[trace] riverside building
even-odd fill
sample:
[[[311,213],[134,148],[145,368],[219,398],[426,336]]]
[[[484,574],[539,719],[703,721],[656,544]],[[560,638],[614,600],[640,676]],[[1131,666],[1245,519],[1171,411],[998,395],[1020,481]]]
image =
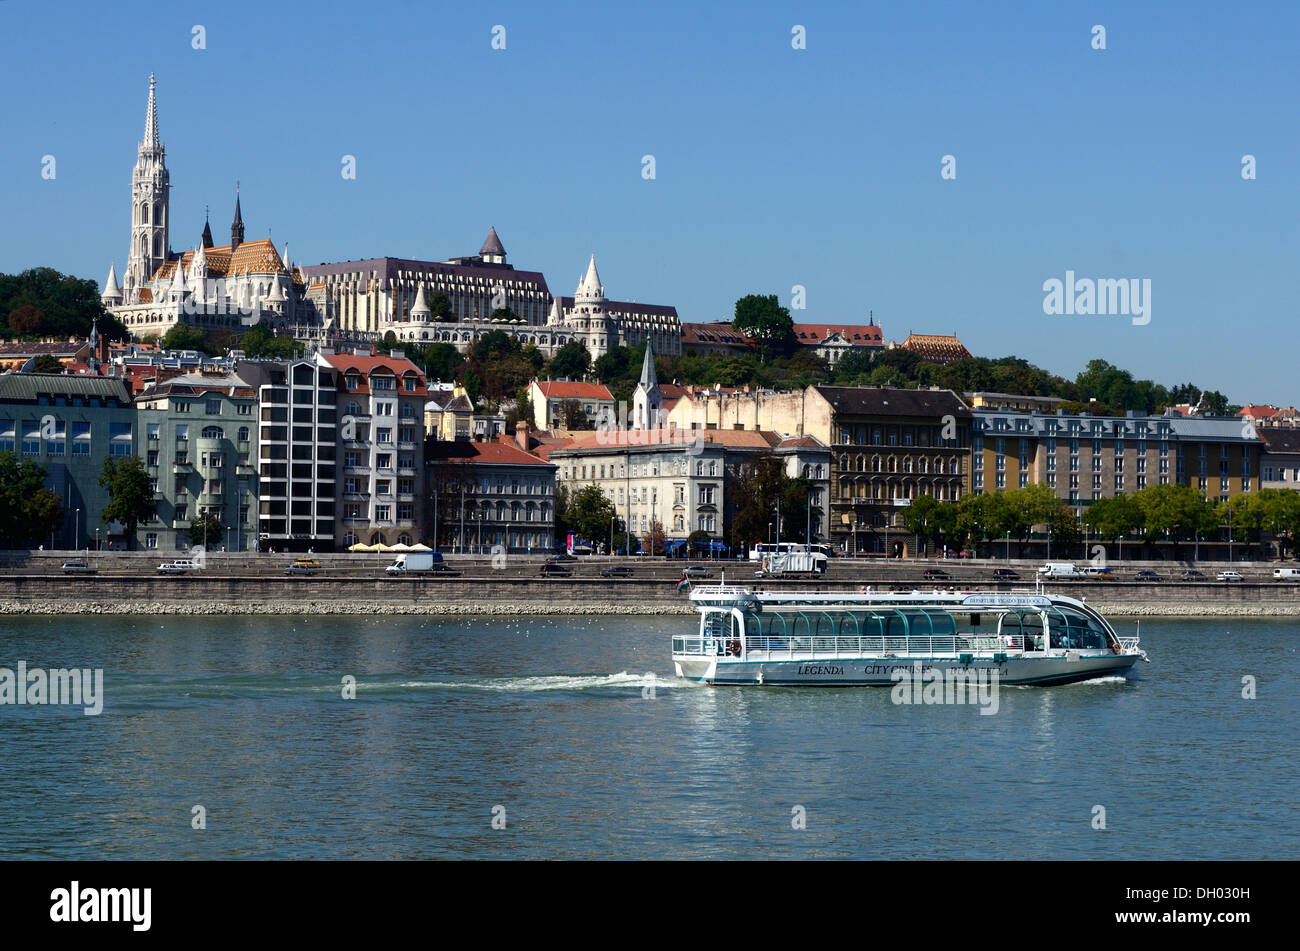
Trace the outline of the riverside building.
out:
[[[125,458],[136,454],[137,420],[128,389],[120,379],[95,376],[49,375],[11,372],[0,375],[0,451],[13,453],[19,462],[32,461],[46,468],[45,486],[59,496],[64,510],[64,523],[46,543],[52,547],[78,549],[100,546],[126,547],[125,527],[117,523],[104,524],[101,516],[109,500],[107,490],[97,483],[105,458]]]
[[[425,375],[398,349],[385,356],[365,348],[346,353],[323,352],[318,359],[336,371],[338,426],[337,456],[343,467],[336,480],[339,508],[334,540],[336,546],[345,549],[354,544],[413,544],[419,541],[424,494],[424,413],[428,396]]]
[[[257,550],[259,508],[257,394],[246,380],[230,372],[181,373],[143,391],[135,401],[142,437],[138,450],[144,459],[156,505],[154,519],[138,528],[140,545],[146,549],[183,550],[195,545],[219,546],[232,551]],[[195,537],[190,529],[194,518],[206,515],[217,518],[221,528],[217,537]]]

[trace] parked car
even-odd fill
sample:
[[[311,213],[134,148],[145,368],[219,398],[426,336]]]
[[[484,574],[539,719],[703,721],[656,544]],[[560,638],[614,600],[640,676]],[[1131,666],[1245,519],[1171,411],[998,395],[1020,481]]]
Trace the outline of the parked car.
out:
[[[292,576],[312,576],[316,574],[316,569],[308,565],[295,562],[285,569],[285,574]]]
[[[1108,580],[1114,577],[1113,569],[1107,566],[1088,566],[1083,569],[1084,574]]]
[[[633,568],[626,566],[614,566],[600,570],[600,575],[607,578],[624,577],[631,577],[633,574]]]
[[[158,566],[157,571],[164,574],[181,574],[190,570],[197,570],[200,566],[195,562],[191,560],[175,560],[177,561],[163,563]]]
[[[566,552],[560,552],[552,556],[548,561],[552,563],[563,562],[577,562],[578,558],[573,555]]]
[[[923,576],[924,580],[950,580],[951,576],[946,572],[941,569],[935,568],[929,568],[924,571]]]
[[[460,576],[461,572],[455,570],[445,563],[440,562],[436,562],[428,569],[430,573],[444,575],[452,577],[456,577]]]
[[[1009,581],[1020,580],[1020,575],[1014,570],[1007,568],[995,568],[993,574],[994,580],[1007,580]]]
[[[540,573],[542,577],[570,577],[572,573],[571,569],[566,566],[551,562],[542,564],[540,568]]]
[[[1300,568],[1278,568],[1273,570],[1273,578],[1276,580],[1300,580]]]
[[[74,561],[72,562],[66,562],[61,565],[61,570],[66,574],[90,574],[97,573],[97,569],[90,566],[87,562]]]
[[[688,578],[710,578],[714,577],[714,572],[710,569],[699,566],[689,566],[683,569],[683,577]]]
[[[1163,580],[1161,576],[1156,572],[1152,570],[1141,570],[1135,574],[1135,580],[1141,582],[1158,582]]]
[[[1216,576],[1216,580],[1228,582],[1239,582],[1244,581],[1244,577],[1239,572],[1231,570],[1220,571]]]
[[[1181,572],[1180,576],[1180,580],[1187,581],[1202,581],[1207,580],[1206,576],[1198,570],[1189,569]]]

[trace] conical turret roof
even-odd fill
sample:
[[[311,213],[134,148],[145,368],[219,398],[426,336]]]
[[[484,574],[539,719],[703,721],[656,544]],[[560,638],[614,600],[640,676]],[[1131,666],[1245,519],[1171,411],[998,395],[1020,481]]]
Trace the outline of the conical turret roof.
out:
[[[506,252],[493,226],[490,230],[479,252],[480,255],[505,255]]]

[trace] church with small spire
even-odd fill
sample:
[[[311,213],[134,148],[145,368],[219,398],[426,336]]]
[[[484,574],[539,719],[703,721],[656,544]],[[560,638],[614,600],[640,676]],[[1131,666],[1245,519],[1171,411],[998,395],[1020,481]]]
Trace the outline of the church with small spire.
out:
[[[240,190],[237,182],[230,245],[216,247],[207,213],[199,240],[189,251],[175,252],[170,245],[176,234],[171,227],[170,178],[160,132],[156,76],[150,75],[144,138],[139,142],[132,180],[131,241],[121,284],[113,262],[100,297],[105,307],[138,339],[147,335],[161,336],[179,322],[205,329],[224,329],[236,332],[263,321],[290,333],[297,323],[312,320],[313,311],[304,302],[305,288],[301,271],[290,262],[286,244],[282,254],[268,238],[246,241]]]

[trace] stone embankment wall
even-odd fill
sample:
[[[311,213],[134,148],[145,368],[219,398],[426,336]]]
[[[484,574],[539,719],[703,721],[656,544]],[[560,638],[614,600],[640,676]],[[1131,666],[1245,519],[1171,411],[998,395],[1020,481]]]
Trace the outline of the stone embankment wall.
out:
[[[422,576],[391,578],[369,574],[324,574],[305,578],[271,574],[195,572],[180,576],[130,574],[74,576],[46,573],[0,574],[0,613],[45,614],[468,614],[537,615],[689,614],[694,612],[686,595],[676,591],[674,577],[636,577],[628,579],[504,577],[489,570],[470,569],[461,577]],[[1109,616],[1300,616],[1300,583],[1279,582],[1142,584],[1133,581],[1054,581],[1048,591],[1083,598]],[[737,577],[736,583],[773,590],[858,591],[859,583],[831,581],[760,581]],[[1032,584],[979,584],[978,590],[1032,592]],[[932,591],[933,584],[913,583],[906,587]],[[952,584],[958,591],[976,586],[959,581]],[[872,590],[885,591],[890,585],[876,582]]]

